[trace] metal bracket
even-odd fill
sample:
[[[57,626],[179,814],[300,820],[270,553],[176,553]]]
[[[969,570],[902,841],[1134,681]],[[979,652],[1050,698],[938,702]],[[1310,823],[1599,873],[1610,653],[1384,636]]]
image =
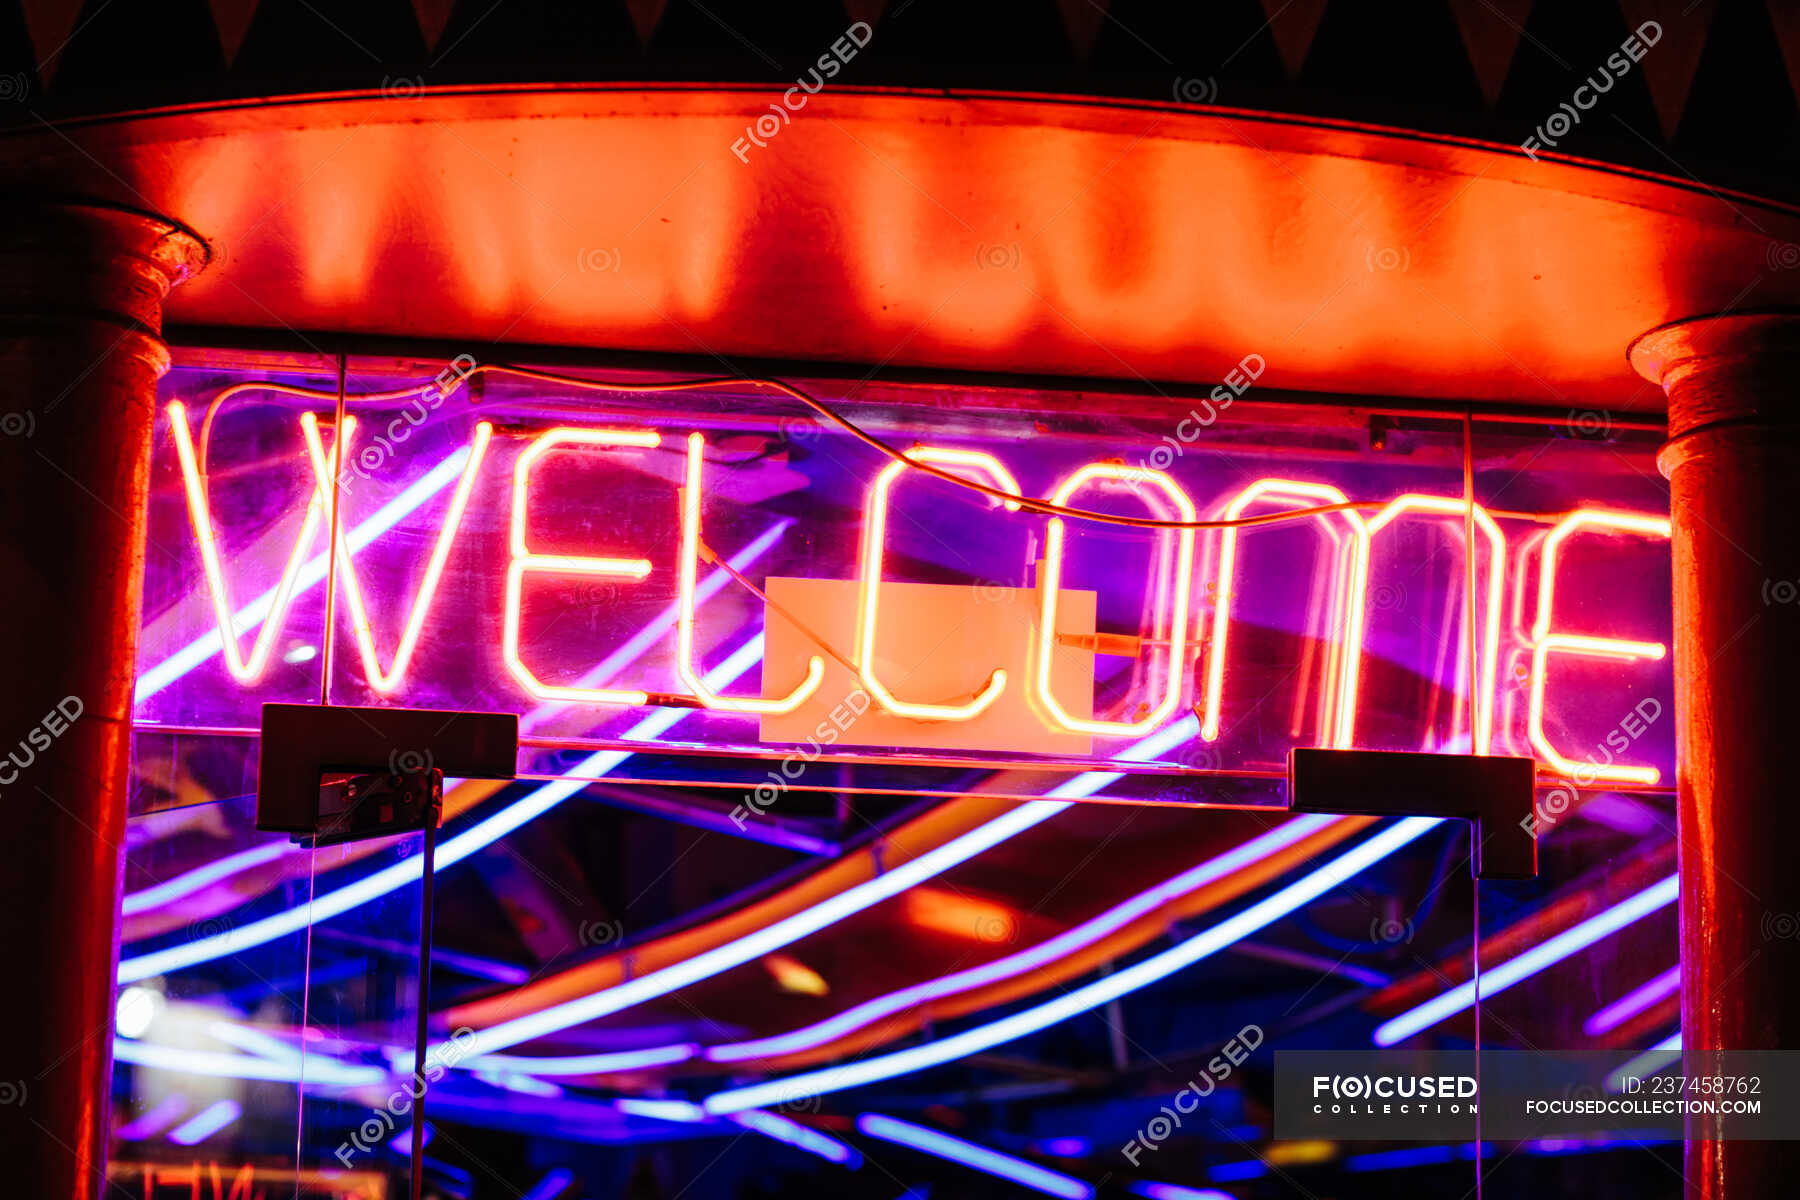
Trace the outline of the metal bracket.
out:
[[[440,809],[443,774],[469,778],[510,779],[516,777],[517,715],[392,708],[273,704],[263,705],[256,822],[258,831],[285,833],[326,844],[424,829]]]
[[[1289,807],[1293,812],[1455,818],[1470,821],[1474,847],[1474,876],[1479,879],[1528,879],[1537,877],[1537,849],[1533,816],[1535,764],[1531,758],[1382,751],[1291,748],[1288,761]]]

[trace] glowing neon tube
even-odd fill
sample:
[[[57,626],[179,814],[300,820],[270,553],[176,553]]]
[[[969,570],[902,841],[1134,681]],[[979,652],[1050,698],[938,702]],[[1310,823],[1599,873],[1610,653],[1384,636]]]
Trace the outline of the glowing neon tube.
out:
[[[167,1138],[170,1142],[185,1146],[196,1145],[235,1122],[242,1114],[241,1104],[231,1099],[220,1099],[168,1133]]]
[[[394,863],[337,890],[314,897],[311,903],[180,945],[121,960],[118,979],[123,983],[141,980],[241,952],[341,914],[417,881],[420,865],[410,860]],[[594,753],[573,768],[568,777],[546,784],[439,845],[434,868],[440,872],[522,827],[584,789],[590,779],[608,773],[633,756],[631,751],[607,750]],[[761,657],[763,638],[760,632],[709,674],[721,686],[737,678]],[[658,709],[631,727],[623,736],[632,741],[653,741],[689,713],[690,709]]]
[[[769,925],[684,960],[615,985],[490,1026],[460,1041],[462,1054],[485,1055],[630,1008],[754,960],[867,909],[968,860],[1069,808],[1070,800],[1047,799],[1028,802],[909,861]],[[1125,751],[1153,758],[1192,735],[1191,719],[1177,723]],[[1050,797],[1091,795],[1122,776],[1116,772],[1083,772],[1051,790]],[[752,644],[760,652],[760,636]]]
[[[760,1110],[749,1110],[730,1115],[729,1120],[747,1129],[854,1170],[860,1168],[863,1160],[860,1152],[838,1140],[784,1116]]]
[[[350,1087],[383,1084],[389,1079],[388,1072],[378,1067],[347,1064],[323,1055],[308,1055],[304,1061],[282,1062],[250,1055],[199,1050],[114,1037],[114,1060],[141,1066],[193,1075],[298,1083],[304,1078],[305,1084]]]
[[[1026,1161],[937,1131],[879,1114],[865,1113],[857,1118],[857,1128],[864,1135],[920,1151],[1021,1185],[1048,1195],[1074,1200],[1089,1200],[1095,1190],[1085,1182]]]
[[[845,1036],[884,1017],[934,999],[974,989],[1036,970],[1094,943],[1180,897],[1245,868],[1342,820],[1332,816],[1309,815],[1295,818],[1183,872],[1043,942],[979,966],[952,973],[880,996],[803,1028],[768,1037],[706,1048],[705,1057],[717,1063],[783,1055],[810,1049]]]
[[[1680,981],[1680,967],[1677,965],[1639,986],[1617,1000],[1601,1009],[1588,1018],[1584,1024],[1584,1032],[1591,1036],[1598,1036],[1606,1033],[1678,990]]]
[[[1055,998],[951,1036],[874,1057],[716,1093],[703,1102],[707,1112],[722,1114],[856,1087],[954,1061],[1051,1026],[1161,980],[1257,932],[1320,897],[1439,825],[1441,818],[1405,818],[1260,901],[1163,952]]]
[[[122,914],[128,916],[156,909],[244,870],[273,861],[295,851],[299,848],[284,839],[265,843],[213,860],[164,882],[126,895],[122,902]]]
[[[574,1173],[565,1168],[554,1168],[527,1192],[521,1196],[519,1200],[555,1200],[574,1180]]]
[[[1159,1182],[1143,1181],[1127,1185],[1126,1190],[1136,1195],[1146,1197],[1150,1200],[1236,1200],[1230,1194],[1216,1189],[1200,1189]]]
[[[1678,877],[1671,875],[1654,885],[1503,962],[1481,971],[1479,997],[1484,1000],[1575,954],[1607,936],[1677,901]],[[1375,1045],[1390,1046],[1471,1007],[1477,1000],[1476,980],[1470,980],[1381,1024],[1372,1035]]]
[[[471,1069],[493,1069],[535,1076],[571,1076],[604,1074],[671,1065],[692,1059],[701,1051],[698,1045],[687,1043],[652,1047],[638,1050],[568,1056],[546,1059],[493,1054],[477,1057],[458,1064]]]
[[[189,1105],[186,1097],[176,1092],[169,1092],[155,1105],[141,1113],[128,1122],[113,1129],[113,1137],[119,1141],[140,1141],[162,1134],[186,1114]]]

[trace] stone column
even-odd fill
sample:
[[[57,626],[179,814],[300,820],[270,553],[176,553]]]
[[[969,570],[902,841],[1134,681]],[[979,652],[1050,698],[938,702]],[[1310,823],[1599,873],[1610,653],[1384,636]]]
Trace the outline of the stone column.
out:
[[[1640,336],[1630,349],[1631,365],[1668,394],[1669,438],[1657,461],[1671,488],[1679,805],[1680,943],[1684,1048],[1688,1051],[1800,1049],[1800,871],[1793,862],[1800,843],[1800,791],[1794,783],[1795,751],[1800,744],[1800,525],[1800,313],[1699,317]],[[1800,1144],[1704,1140],[1705,1124],[1694,1121],[1687,1150],[1688,1194],[1715,1200],[1788,1196],[1800,1176]]]
[[[90,203],[0,196],[0,588],[6,620],[0,651],[0,941],[8,957],[0,1004],[0,1144],[9,1147],[2,1190],[11,1195],[96,1199],[103,1193],[131,708],[144,562],[150,449],[156,383],[170,361],[160,337],[162,302],[169,288],[203,265],[207,250],[196,237],[165,219]]]

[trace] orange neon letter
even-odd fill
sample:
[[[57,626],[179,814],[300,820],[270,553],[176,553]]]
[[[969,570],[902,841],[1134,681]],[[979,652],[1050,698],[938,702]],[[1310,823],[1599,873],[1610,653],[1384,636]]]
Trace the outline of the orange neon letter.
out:
[[[1042,595],[1035,694],[1050,716],[1067,729],[1103,736],[1141,735],[1150,732],[1168,719],[1180,702],[1181,683],[1185,667],[1191,581],[1196,531],[1191,528],[1178,530],[1173,611],[1169,627],[1170,653],[1168,675],[1162,698],[1141,721],[1127,722],[1083,719],[1071,715],[1054,696],[1051,684],[1051,666],[1057,626],[1057,609],[1065,542],[1064,520],[1053,516],[1048,525],[1044,577],[1038,586]],[[1164,473],[1148,468],[1128,468],[1120,465],[1093,463],[1081,467],[1055,489],[1050,502],[1065,507],[1074,493],[1092,481],[1104,481],[1132,487],[1148,482],[1165,496],[1182,520],[1193,521],[1196,511],[1189,497]]]
[[[1663,658],[1667,652],[1665,644],[1551,632],[1557,557],[1563,542],[1584,528],[1668,539],[1672,530],[1668,519],[1651,515],[1596,509],[1583,509],[1573,512],[1556,525],[1545,540],[1540,569],[1538,605],[1533,634],[1534,647],[1528,713],[1528,733],[1531,744],[1551,767],[1571,778],[1653,784],[1660,777],[1656,768],[1611,764],[1579,764],[1559,753],[1551,744],[1543,728],[1544,704],[1548,655],[1556,653],[1629,660]]]
[[[370,688],[384,695],[398,689],[415,650],[472,489],[472,485],[492,434],[492,425],[481,421],[475,428],[467,461],[444,518],[390,670],[382,672],[374,643],[373,634],[346,537],[338,539],[338,563],[364,673]],[[329,490],[332,485],[332,466],[322,445],[313,413],[304,413],[301,420],[320,490]],[[346,415],[337,440],[346,457],[355,431],[356,417]]]
[[[1349,526],[1352,538],[1348,548],[1349,575],[1344,585],[1342,659],[1345,665],[1334,691],[1335,660],[1328,660],[1324,685],[1326,695],[1339,695],[1329,745],[1340,748],[1350,747],[1354,726],[1354,706],[1362,633],[1362,600],[1368,572],[1370,532],[1354,509],[1339,514]],[[1201,736],[1209,742],[1219,738],[1223,683],[1238,529],[1229,525],[1223,532],[1214,601],[1212,633],[1207,652],[1207,674]],[[1276,500],[1305,505],[1346,503],[1345,493],[1329,485],[1271,478],[1256,481],[1231,500],[1224,513],[1228,519],[1237,520],[1253,502]],[[1328,513],[1314,517],[1331,534]],[[1334,566],[1334,574],[1341,572],[1341,566]]]
[[[541,683],[522,662],[519,652],[522,581],[527,572],[623,577],[642,581],[652,568],[647,559],[532,554],[525,542],[527,496],[531,466],[558,446],[629,447],[656,447],[661,437],[653,431],[559,427],[543,432],[518,458],[514,473],[511,524],[511,558],[506,587],[503,633],[503,655],[510,671],[528,693],[540,698],[579,702],[612,703],[637,706],[648,702],[644,691],[556,686]]]
[[[1484,507],[1473,505],[1473,521],[1489,545],[1488,577],[1486,592],[1486,619],[1482,635],[1479,670],[1472,670],[1476,695],[1471,703],[1474,753],[1487,754],[1491,748],[1506,552],[1505,537]],[[1454,497],[1408,494],[1396,498],[1367,523],[1370,538],[1397,518],[1411,512],[1462,519],[1468,507],[1463,500]],[[1360,627],[1367,607],[1359,594],[1354,615]],[[1352,678],[1348,697],[1354,706],[1356,681]],[[1348,713],[1353,735],[1355,711],[1353,706]],[[1466,551],[1473,555],[1473,546]]]
[[[694,663],[694,632],[700,533],[701,473],[705,440],[697,431],[689,436],[685,482],[681,495],[682,521],[682,544],[679,571],[678,645],[677,672],[682,681],[708,709],[757,714],[780,714],[792,712],[814,693],[823,679],[824,665],[821,656],[810,656],[806,678],[787,696],[774,700],[724,697],[710,690]]]
[[[856,661],[863,686],[882,709],[911,719],[941,721],[973,719],[991,705],[1006,685],[1006,670],[997,667],[972,701],[959,705],[912,703],[899,700],[875,677],[874,656],[889,493],[897,477],[908,465],[897,460],[882,469],[871,489],[864,531]],[[1021,492],[1015,479],[999,460],[988,453],[945,448],[917,447],[909,452],[910,459],[987,476],[992,486],[1017,496]],[[1005,501],[1005,507],[1015,512],[1019,507],[1014,501]]]
[[[189,514],[221,637],[224,661],[231,676],[241,684],[255,683],[265,670],[275,639],[283,626],[305,555],[320,523],[324,502],[320,488],[315,484],[291,552],[276,587],[274,596],[247,658],[241,652],[212,523],[206,489],[202,481],[184,405],[175,400],[167,406],[185,488]]]

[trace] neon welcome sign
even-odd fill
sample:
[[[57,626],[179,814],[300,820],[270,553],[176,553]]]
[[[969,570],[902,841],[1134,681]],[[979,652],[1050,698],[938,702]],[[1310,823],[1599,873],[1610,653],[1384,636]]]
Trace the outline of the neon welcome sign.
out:
[[[1497,513],[1430,490],[1360,498],[1319,479],[1273,473],[1219,495],[1199,493],[1200,482],[1104,455],[1072,463],[1034,496],[1019,484],[1019,450],[935,442],[912,446],[861,482],[853,570],[827,580],[733,576],[758,599],[764,623],[793,635],[770,639],[760,692],[725,694],[704,682],[705,605],[701,577],[720,562],[707,533],[716,512],[708,430],[665,425],[470,422],[452,460],[419,459],[436,484],[408,516],[421,536],[357,544],[355,515],[345,512],[332,539],[333,487],[373,426],[348,413],[334,430],[330,413],[284,414],[303,450],[312,488],[284,527],[290,540],[252,631],[238,605],[267,579],[236,578],[224,546],[241,539],[217,510],[187,405],[175,400],[165,410],[193,555],[227,679],[249,694],[267,686],[311,565],[335,547],[335,606],[349,645],[337,650],[368,694],[391,703],[442,704],[415,684],[423,661],[474,641],[505,668],[487,682],[499,704],[587,706],[598,715],[675,704],[724,720],[758,719],[760,743],[799,744],[831,713],[835,746],[947,746],[1001,752],[1093,753],[1094,740],[1137,740],[1192,711],[1198,718],[1197,746],[1229,743],[1246,699],[1233,697],[1247,630],[1261,614],[1242,611],[1246,571],[1302,576],[1311,596],[1296,669],[1313,679],[1311,727],[1295,743],[1365,746],[1375,571],[1395,554],[1401,528],[1431,527],[1456,545],[1469,601],[1446,605],[1435,630],[1463,750],[1532,753],[1547,770],[1583,781],[1642,787],[1662,780],[1659,767],[1567,735],[1553,718],[1587,665],[1610,669],[1623,690],[1605,700],[1625,714],[1651,684],[1627,674],[1668,655],[1665,641],[1616,636],[1581,619],[1565,582],[1571,558],[1666,550],[1670,522],[1655,513],[1592,504],[1554,513]],[[918,498],[929,468],[979,486],[977,521],[1025,523],[1031,543],[1029,585],[910,583],[892,569],[891,538],[934,519]],[[583,680],[583,667],[529,632],[536,600],[581,583],[674,594],[659,677]],[[673,463],[660,515],[575,552],[536,533],[539,512],[608,501],[605,487],[574,488],[562,467],[584,462],[596,477],[625,456],[656,454]],[[1098,574],[1083,518],[1032,510],[1039,499],[1066,511],[1089,505],[1156,523],[1134,532],[1144,567]],[[983,640],[956,652],[954,687],[923,665],[922,643],[893,633],[980,619]],[[1300,510],[1284,526],[1310,531],[1321,550],[1304,572],[1253,550],[1252,526]],[[378,615],[367,591],[371,564],[401,553],[410,593]],[[1138,607],[1138,629],[1122,634],[1096,628],[1096,591],[1103,611],[1128,596]],[[488,593],[486,628],[444,611],[473,586]],[[873,716],[867,724],[841,720],[848,694],[860,693]],[[505,535],[481,557],[487,574],[470,575],[471,545]],[[1128,660],[1129,671],[1097,681],[1099,659]]]

